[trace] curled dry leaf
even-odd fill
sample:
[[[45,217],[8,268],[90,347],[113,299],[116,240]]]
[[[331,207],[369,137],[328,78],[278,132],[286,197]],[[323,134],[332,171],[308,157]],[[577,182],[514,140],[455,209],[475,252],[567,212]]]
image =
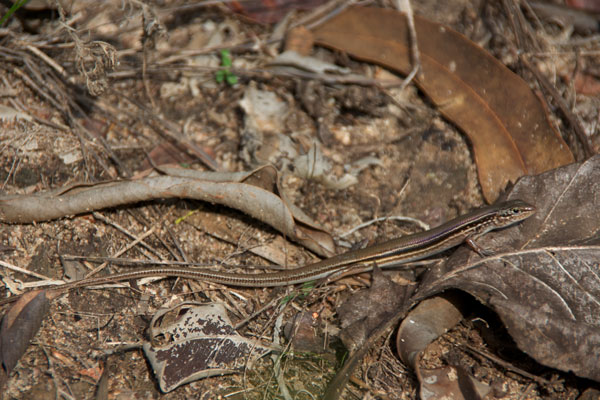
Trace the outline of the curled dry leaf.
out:
[[[211,376],[234,373],[266,354],[273,349],[252,340],[247,339],[237,334],[222,304],[210,304],[200,305],[192,303],[183,303],[173,308],[159,311],[153,318],[150,329],[151,342],[144,343],[143,349],[152,366],[163,392],[169,392],[181,385],[203,378]]]
[[[441,368],[433,369],[423,368],[420,364],[421,356],[429,344],[455,326],[462,320],[465,307],[464,294],[452,291],[423,300],[415,308],[411,310],[401,324],[397,333],[396,348],[401,360],[415,371],[419,382],[421,398],[483,399],[489,391],[489,387],[478,381],[460,366],[450,365]]]
[[[419,356],[430,343],[442,335],[461,321],[463,317],[460,305],[462,300],[457,293],[445,293],[445,294],[426,299],[421,302],[413,309],[409,313],[400,325],[397,333],[396,348],[400,357],[404,364],[413,368],[413,370],[418,370],[418,364]]]
[[[417,84],[438,107],[441,113],[463,130],[471,141],[478,170],[479,180],[486,200],[491,203],[508,184],[524,174],[536,174],[572,162],[573,157],[565,143],[549,122],[546,111],[528,84],[480,47],[459,33],[443,25],[415,16],[415,25],[421,58],[421,71],[415,79]],[[412,70],[408,32],[404,15],[393,10],[355,7],[345,11],[314,30],[315,42],[345,52],[359,59],[379,64],[393,70],[406,74]]]
[[[450,288],[457,288],[468,292],[495,310],[502,319],[519,348],[542,364],[565,371],[571,371],[579,376],[600,381],[600,274],[599,270],[600,244],[600,156],[596,156],[585,162],[559,168],[537,176],[528,176],[520,179],[511,192],[508,198],[518,198],[535,205],[538,210],[535,216],[515,226],[499,232],[490,232],[479,240],[478,244],[495,255],[483,259],[465,248],[458,249],[445,265],[430,270],[417,294],[418,298],[427,297]]]
[[[191,171],[179,172],[177,176],[149,176],[142,179],[73,186],[57,190],[29,195],[16,195],[0,198],[0,222],[23,223],[54,219],[121,205],[161,198],[192,198],[226,206],[237,209],[273,227],[290,238],[322,256],[332,256],[334,248],[333,239],[315,223],[295,206],[278,195],[277,172],[274,167],[266,166],[247,173],[216,173]]]

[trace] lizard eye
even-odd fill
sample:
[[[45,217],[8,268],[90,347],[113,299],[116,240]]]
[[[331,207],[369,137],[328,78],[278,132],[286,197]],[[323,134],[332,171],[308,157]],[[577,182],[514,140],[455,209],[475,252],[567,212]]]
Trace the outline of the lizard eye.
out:
[[[516,207],[515,207],[510,210],[512,214],[518,214],[520,211],[520,209]]]

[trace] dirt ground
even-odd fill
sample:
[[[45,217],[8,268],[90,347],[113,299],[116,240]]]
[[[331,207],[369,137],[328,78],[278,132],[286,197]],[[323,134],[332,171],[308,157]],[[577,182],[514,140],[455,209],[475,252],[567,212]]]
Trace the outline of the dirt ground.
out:
[[[35,193],[81,182],[91,183],[136,177],[152,168],[149,162],[202,170],[249,171],[268,162],[278,167],[287,197],[337,240],[337,251],[419,231],[417,224],[391,220],[376,222],[342,237],[344,233],[366,221],[385,216],[407,216],[434,226],[484,204],[469,140],[433,106],[412,83],[405,88],[335,83],[271,70],[265,66],[283,47],[275,32],[290,25],[258,24],[255,15],[234,14],[226,4],[203,6],[183,1],[63,1],[31,10],[22,10],[0,29],[0,105],[22,112],[16,118],[0,117],[0,196]],[[347,297],[370,286],[369,273],[326,284],[300,296],[298,287],[242,289],[172,277],[127,288],[77,289],[53,301],[40,329],[9,378],[2,399],[98,398],[135,399],[283,399],[280,382],[284,381],[293,399],[320,399],[343,361],[346,353],[340,341],[336,309]],[[98,257],[187,261],[239,269],[276,264],[289,268],[307,263],[317,257],[270,226],[226,206],[185,199],[157,199],[36,223],[0,224],[0,260],[52,279],[80,278],[99,265]],[[163,394],[141,348],[153,313],[184,301],[224,303],[234,324],[249,318],[237,331],[245,337],[271,342],[279,334],[277,327],[291,324],[301,313],[312,315],[319,351],[287,349],[281,358],[281,376],[275,372],[275,357],[266,356],[234,374],[204,378]],[[473,299],[473,313],[428,348],[422,362],[427,368],[456,364],[493,388],[491,398],[522,399],[576,399],[591,383],[545,367],[519,353],[496,316]],[[535,20],[526,11],[529,34],[536,39],[535,62],[560,93],[587,133],[593,149],[600,147],[598,95],[577,94],[571,78],[578,67],[599,78],[598,32],[581,32],[551,19]],[[510,23],[508,2],[452,1],[422,1],[412,4],[417,15],[448,25],[485,48],[542,94],[533,76],[521,67],[515,55],[518,43]],[[395,355],[395,333],[390,329],[360,363],[342,398],[417,399],[418,379]],[[322,181],[294,174],[292,153],[307,154],[315,145],[330,164],[332,180],[339,181],[354,168],[356,183],[344,188],[327,187]],[[251,90],[272,93],[285,110],[268,120],[249,122],[249,113],[241,104]],[[382,76],[382,69],[318,47],[311,54],[369,77]],[[578,160],[586,157],[571,126],[550,99],[549,115]],[[19,291],[17,283],[40,280],[3,267],[4,298]],[[222,69],[219,50],[229,48],[237,83],[217,82],[214,75]],[[472,347],[499,355],[545,381],[531,379],[472,351]],[[418,278],[419,270],[386,272],[395,282],[406,283]],[[106,272],[127,271],[133,267],[109,262]],[[257,139],[250,123],[263,124],[263,135]],[[289,24],[310,13],[312,9],[291,14]],[[256,256],[257,248],[266,248],[273,257]],[[391,2],[381,1],[371,5],[392,8]],[[150,235],[127,247],[150,230]]]

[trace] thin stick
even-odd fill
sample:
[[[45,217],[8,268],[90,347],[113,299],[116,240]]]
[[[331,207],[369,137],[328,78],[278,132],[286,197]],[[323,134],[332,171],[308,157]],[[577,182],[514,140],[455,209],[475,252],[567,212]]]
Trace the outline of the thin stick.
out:
[[[137,239],[130,243],[124,248],[116,253],[113,257],[118,257],[141,242],[144,239],[154,233],[155,228],[153,226],[152,228],[139,237]],[[86,275],[84,279],[86,279],[94,275],[98,272],[105,268],[108,264],[108,262],[104,262]]]
[[[0,266],[2,266],[11,270],[19,272],[29,276],[37,277],[36,278],[48,281],[54,281],[53,279],[41,274],[21,268],[3,261],[0,261]]]
[[[418,47],[417,36],[414,21],[413,12],[409,0],[396,0],[396,8],[406,13],[409,31],[412,61],[413,67],[411,71],[399,87],[402,92],[414,78],[421,68],[420,55]]]

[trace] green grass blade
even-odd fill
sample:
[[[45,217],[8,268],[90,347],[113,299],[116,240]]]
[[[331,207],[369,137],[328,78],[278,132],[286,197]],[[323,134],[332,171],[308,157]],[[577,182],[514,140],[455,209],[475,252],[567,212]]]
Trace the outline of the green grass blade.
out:
[[[0,26],[1,26],[20,8],[26,4],[30,0],[19,0],[14,3],[4,16],[0,19]]]

